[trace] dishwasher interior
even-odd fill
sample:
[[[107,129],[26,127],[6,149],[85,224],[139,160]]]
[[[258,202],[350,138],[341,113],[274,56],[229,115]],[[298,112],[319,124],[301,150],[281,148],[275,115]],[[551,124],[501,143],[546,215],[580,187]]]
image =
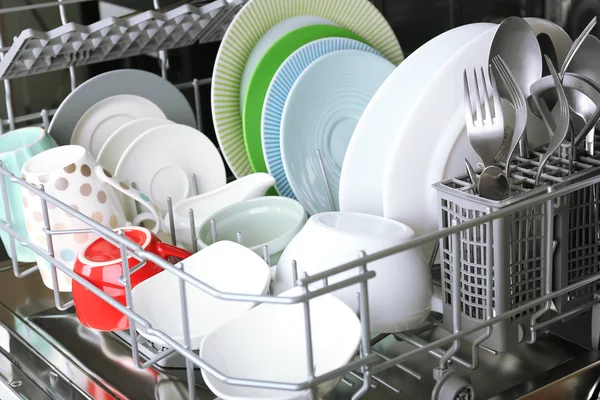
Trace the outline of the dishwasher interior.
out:
[[[540,315],[535,323],[519,325],[519,343],[504,352],[466,340],[464,330],[471,328],[469,335],[480,335],[489,327],[517,314],[516,308],[504,314],[489,316],[481,325],[454,330],[440,313],[432,313],[426,326],[416,330],[393,334],[369,335],[370,340],[360,346],[365,349],[353,363],[334,373],[343,378],[327,396],[327,400],[356,398],[358,392],[365,399],[525,399],[600,399],[600,354],[597,350],[600,337],[600,299],[596,294],[560,311],[551,302],[578,289],[592,285],[597,288],[600,275],[597,265],[595,272],[556,291],[549,290],[542,296],[522,305],[523,310],[548,304],[549,311]],[[198,355],[183,346],[170,349],[156,346],[133,331],[102,332],[87,328],[79,323],[69,293],[54,292],[45,287],[33,264],[17,264],[9,261],[0,265],[0,397],[32,399],[216,399],[203,381]],[[198,34],[190,37],[189,42],[213,42],[221,37],[245,0],[218,0],[214,2],[192,1],[193,12],[209,6],[198,18]],[[491,224],[493,220],[530,206],[546,206],[562,196],[600,184],[598,174],[590,173],[561,187],[555,192],[542,193],[530,198],[520,205],[468,221],[466,225]],[[55,110],[47,110],[23,116],[14,116],[11,107],[10,79],[4,76],[8,118],[0,121],[0,131],[26,125],[47,126]],[[200,89],[210,84],[209,77],[177,85],[194,103],[199,130],[202,126]],[[167,77],[169,42],[165,41],[148,50],[158,58],[158,72]],[[430,263],[436,286],[442,288],[445,275],[457,270],[449,264],[441,265],[432,259]],[[71,86],[75,86],[75,65],[85,65],[90,54],[68,61],[52,68],[70,68]],[[458,237],[459,231],[445,227],[427,238],[433,242],[442,241],[444,237]],[[28,185],[1,168],[3,183]],[[62,23],[68,24],[64,10],[69,0],[52,4],[60,8]],[[6,57],[10,48],[0,35],[0,53]],[[316,382],[295,383],[297,389],[309,390]],[[172,264],[165,263],[165,269],[176,270]],[[10,223],[2,223],[2,229],[10,229]],[[100,227],[92,226],[102,235],[106,234]],[[597,170],[600,162],[590,161]],[[107,54],[108,61],[117,55]]]

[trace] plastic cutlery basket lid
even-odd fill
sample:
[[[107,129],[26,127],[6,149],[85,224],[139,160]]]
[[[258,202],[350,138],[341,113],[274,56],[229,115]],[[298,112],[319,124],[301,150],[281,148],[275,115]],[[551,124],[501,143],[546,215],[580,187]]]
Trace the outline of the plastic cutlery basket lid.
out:
[[[211,365],[218,371],[233,378],[280,382],[299,383],[306,381],[307,377],[304,318],[302,303],[290,305],[264,303],[208,334],[202,342],[199,355],[205,361]],[[314,370],[316,377],[343,366],[351,360],[356,353],[361,336],[359,320],[352,310],[332,295],[323,295],[309,301],[310,307]],[[268,399],[289,400],[310,399],[308,391],[287,391],[230,385],[217,379],[204,370],[201,372],[207,385],[216,395],[225,400],[258,399]],[[320,384],[317,388],[317,398],[322,399],[342,378],[337,378]],[[301,288],[297,287],[279,295],[282,297],[293,297],[301,294]]]
[[[266,295],[270,279],[269,267],[262,258],[246,248],[234,242],[221,241],[198,252],[183,261],[184,271],[192,277],[221,292],[254,295]],[[149,321],[153,328],[163,332],[181,344],[184,344],[181,304],[179,293],[179,278],[170,272],[166,272],[157,275],[137,285],[132,291],[133,307],[139,315]],[[256,304],[249,302],[231,301],[218,299],[187,283],[186,287],[191,344],[192,349],[199,349],[201,337],[251,309]],[[138,326],[138,333],[156,344],[169,347],[164,341],[146,332]]]
[[[213,243],[213,227],[210,221],[214,221],[214,232],[217,241],[224,240],[236,241],[241,240],[242,244],[263,257],[264,246],[268,246],[271,264],[276,264],[286,246],[301,229],[306,220],[306,212],[300,203],[295,200],[283,197],[267,196],[244,201],[226,207],[206,218],[199,229],[198,240],[198,247],[203,248]]]
[[[383,58],[365,51],[353,50],[341,50],[323,56],[312,63],[298,78],[290,91],[284,107],[282,119],[281,149],[284,168],[292,189],[297,198],[310,215],[331,210],[328,189],[323,178],[319,159],[315,151],[320,150],[324,168],[335,210],[339,209],[338,198],[340,173],[347,147],[356,125],[365,108],[380,86],[394,69],[394,65]]]
[[[353,49],[381,55],[378,51],[362,42],[352,39],[335,37],[316,40],[300,48],[287,58],[285,62],[278,69],[269,86],[263,107],[262,116],[261,136],[264,158],[269,172],[276,180],[276,188],[279,194],[286,197],[295,198],[286,176],[281,157],[281,122],[284,106],[293,85],[302,72],[313,62],[320,57],[335,51]]]
[[[371,2],[364,0],[332,0],[315,2],[314,0],[251,0],[240,10],[230,25],[222,41],[215,63],[211,88],[211,102],[216,134],[226,160],[236,177],[247,175],[253,171],[245,149],[242,124],[242,114],[240,110],[240,88],[246,63],[255,46],[270,29],[282,21],[298,16],[312,16],[324,18],[341,27],[348,30],[361,37],[394,64],[399,64],[403,59],[403,54],[395,34],[384,17]]]

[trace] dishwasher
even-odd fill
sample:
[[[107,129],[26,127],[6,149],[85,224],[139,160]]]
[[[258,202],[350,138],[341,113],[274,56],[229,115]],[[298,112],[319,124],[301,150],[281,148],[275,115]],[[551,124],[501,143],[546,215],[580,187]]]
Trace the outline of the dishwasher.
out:
[[[170,348],[157,346],[135,333],[135,323],[126,331],[102,332],[84,327],[77,319],[70,294],[45,288],[35,263],[25,264],[10,260],[0,264],[0,399],[216,399],[202,380],[201,369],[207,369],[219,379],[232,384],[305,391],[306,398],[316,399],[316,385],[334,378],[342,378],[325,399],[438,399],[442,400],[501,399],[600,399],[600,240],[597,193],[600,188],[600,156],[577,161],[577,174],[556,166],[558,176],[563,176],[549,191],[542,187],[528,192],[518,202],[494,203],[469,195],[472,186],[467,175],[435,184],[440,206],[439,230],[397,246],[334,268],[318,278],[322,280],[355,267],[362,272],[353,280],[342,280],[338,288],[360,283],[359,303],[362,338],[358,355],[346,365],[319,377],[308,367],[306,381],[298,383],[254,381],[221,374],[187,346],[157,331]],[[107,52],[99,56],[87,49],[85,34],[78,45],[34,68],[19,69],[17,65],[52,49],[44,47],[50,43],[26,29],[8,48],[0,36],[0,54],[12,60],[3,72],[8,119],[0,121],[0,131],[26,125],[48,127],[55,110],[46,110],[23,116],[12,115],[10,79],[51,70],[70,69],[73,90],[75,66],[147,53],[157,53],[163,79],[167,76],[168,50],[186,45],[219,40],[246,0],[219,0],[188,3],[181,18],[166,19],[167,12],[157,7],[146,14],[153,21],[164,19],[163,38],[148,46],[127,46],[128,50]],[[426,325],[416,330],[392,334],[372,334],[369,327],[367,281],[374,276],[368,263],[391,254],[430,243],[435,243],[436,254],[429,262],[437,293],[441,295],[442,310],[431,314]],[[20,185],[41,199],[46,215],[50,206],[58,207],[78,219],[83,215],[0,166],[2,197],[7,198],[7,185]],[[39,249],[54,271],[58,269],[106,301],[107,295],[51,257],[52,240],[48,249]],[[122,257],[127,258],[127,240],[89,218],[85,222],[98,235],[121,244]],[[202,126],[198,89],[211,83],[209,78],[177,85],[178,89],[193,93],[199,130]],[[203,284],[163,259],[159,266],[199,290],[207,290]],[[172,25],[189,22],[189,35],[183,40],[168,40]],[[80,29],[67,21],[64,8],[74,1],[61,0],[43,5],[59,8],[64,29]],[[0,227],[11,235],[11,242],[35,247],[13,230],[9,218]],[[521,158],[518,169],[524,178],[538,165],[533,161]],[[118,309],[138,324],[144,321],[131,307],[121,305]],[[306,304],[312,298],[327,292],[325,288],[299,297],[292,302]],[[212,291],[211,295],[227,300],[236,298],[230,294]],[[129,274],[123,274],[125,291],[131,296]],[[131,253],[143,260],[148,255],[135,246]],[[7,16],[33,6],[2,10]],[[313,276],[298,280],[306,291]],[[258,302],[272,302],[267,296],[247,297]],[[533,262],[536,275],[521,274]],[[60,233],[45,227],[47,237]],[[310,324],[305,324],[305,336],[311,337]],[[308,339],[307,360],[313,357]],[[127,43],[133,45],[137,38],[130,36]],[[305,320],[311,319],[306,305]],[[508,273],[498,267],[507,264]]]

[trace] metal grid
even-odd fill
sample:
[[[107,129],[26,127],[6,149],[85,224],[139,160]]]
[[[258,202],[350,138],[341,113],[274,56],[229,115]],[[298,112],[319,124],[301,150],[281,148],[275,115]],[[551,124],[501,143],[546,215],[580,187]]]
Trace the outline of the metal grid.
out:
[[[302,295],[292,298],[280,298],[265,296],[247,296],[217,291],[183,271],[183,263],[174,265],[144,251],[139,246],[48,195],[40,188],[34,187],[0,167],[0,190],[4,200],[6,216],[11,214],[7,200],[7,185],[20,185],[40,198],[44,219],[48,223],[48,204],[53,205],[87,224],[90,230],[119,247],[125,268],[122,280],[126,293],[127,305],[122,305],[79,276],[53,257],[52,236],[60,234],[72,234],[76,232],[53,231],[46,222],[47,248],[39,248],[12,230],[10,217],[0,227],[11,235],[11,247],[17,241],[31,248],[51,265],[56,308],[64,310],[72,304],[61,304],[56,279],[57,268],[130,318],[130,337],[137,338],[136,325],[144,328],[147,333],[158,337],[170,346],[159,351],[148,360],[140,355],[137,339],[131,341],[132,357],[138,368],[148,368],[173,354],[180,354],[186,361],[189,398],[195,398],[194,366],[201,368],[227,384],[287,390],[308,390],[310,399],[316,399],[316,385],[349,373],[363,382],[352,398],[360,398],[377,382],[389,386],[375,374],[390,368],[398,368],[418,380],[421,376],[402,363],[422,353],[428,353],[439,359],[439,367],[433,372],[440,385],[451,372],[450,361],[470,369],[477,369],[479,349],[495,354],[495,350],[483,345],[498,328],[527,316],[532,322],[525,328],[530,334],[529,342],[536,342],[536,331],[571,313],[560,315],[542,323],[535,323],[552,301],[600,281],[600,273],[584,277],[575,283],[554,288],[548,286],[552,273],[542,254],[532,258],[535,268],[525,261],[530,252],[523,253],[523,258],[515,257],[514,278],[510,282],[510,306],[499,312],[498,303],[500,293],[493,283],[504,273],[493,261],[499,253],[501,239],[494,235],[494,224],[509,223],[517,232],[523,232],[523,221],[531,220],[530,209],[535,208],[535,225],[533,239],[516,239],[503,246],[519,253],[528,247],[539,248],[532,243],[542,242],[545,252],[552,247],[552,235],[539,234],[551,223],[542,211],[561,199],[600,183],[598,174],[584,174],[581,180],[549,190],[542,188],[530,190],[534,174],[531,167],[536,161],[520,159],[515,169],[516,191],[527,194],[518,202],[511,202],[494,210],[487,203],[473,209],[445,203],[446,225],[439,230],[394,247],[371,254],[315,275],[298,277],[297,284],[302,287]],[[186,290],[201,290],[219,299],[259,303],[304,304],[307,369],[306,380],[301,383],[256,381],[227,376],[212,367],[190,350],[187,321]],[[367,281],[376,275],[368,269],[369,263],[390,255],[441,240],[444,266],[444,297],[448,310],[444,319],[452,323],[451,335],[430,343],[423,342],[413,332],[395,334],[416,348],[396,357],[388,357],[371,349],[371,345],[387,335],[381,335],[370,343],[370,333]],[[352,285],[358,283],[360,288],[359,298],[362,339],[358,356],[346,366],[316,377],[313,370],[309,299]],[[179,278],[185,341],[181,344],[152,326],[131,308],[131,274],[136,269],[128,270],[126,260],[129,255],[141,261],[151,261]],[[555,156],[548,165],[542,178],[545,182],[560,183],[567,167],[573,173],[583,173],[600,164],[574,162],[566,166],[563,159]],[[52,110],[15,118],[11,110],[10,83],[5,79],[8,116],[0,125],[14,130],[16,123],[48,125]],[[359,275],[314,291],[308,291],[308,285],[355,268],[359,269]],[[470,183],[464,179],[455,179],[445,185],[460,199],[469,198]],[[455,356],[462,337],[473,340],[472,360],[468,361]],[[197,115],[199,112],[199,86],[210,81],[195,81],[180,86],[180,90],[194,88]],[[18,278],[37,272],[38,266],[24,269],[13,260],[13,272]],[[37,6],[58,5],[64,25],[64,5],[81,1],[64,0]],[[162,74],[166,78],[167,54],[163,50],[160,55]],[[476,322],[466,325],[462,324],[463,315]],[[75,70],[71,67],[72,88],[75,88]],[[463,396],[473,392],[466,387]],[[448,351],[440,349],[450,343]],[[540,310],[531,316],[532,309]]]

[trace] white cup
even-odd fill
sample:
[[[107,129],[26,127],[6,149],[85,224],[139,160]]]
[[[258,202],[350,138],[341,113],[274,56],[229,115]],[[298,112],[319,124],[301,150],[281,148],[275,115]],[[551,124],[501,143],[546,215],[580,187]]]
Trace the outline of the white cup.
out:
[[[144,194],[113,178],[111,174],[96,163],[90,154],[82,146],[70,145],[54,148],[35,155],[24,164],[21,171],[23,179],[34,185],[42,185],[48,194],[99,223],[111,228],[115,228],[132,224],[127,221],[116,191],[121,192],[146,206],[151,211],[134,217],[133,224],[137,225],[145,220],[153,220],[155,224],[154,233],[157,233],[160,226],[160,216],[156,208]],[[72,269],[78,253],[99,236],[91,233],[81,232],[74,234],[58,234],[52,236],[53,241],[54,257]],[[22,198],[27,230],[31,241],[43,249],[47,248],[46,236],[43,231],[44,223],[40,198],[23,186]],[[47,202],[50,229],[56,231],[90,229],[88,225]],[[48,288],[53,288],[49,263],[40,257],[36,257],[44,283]],[[57,270],[60,291],[71,291],[71,278]]]
[[[292,275],[292,260],[297,261],[298,277],[305,271],[311,276],[358,258],[361,250],[369,254],[406,242],[414,237],[414,231],[405,224],[389,219],[373,215],[345,212],[329,212],[314,215],[309,219],[302,230],[289,244],[283,253],[276,268],[273,285],[274,294],[278,294],[294,286]],[[420,249],[412,249],[367,264],[368,269],[376,272],[376,277],[368,281],[371,329],[375,332],[384,333],[405,331],[420,327],[425,323],[431,309],[433,287],[430,269]],[[358,310],[357,292],[360,290],[356,284],[331,293],[354,310]],[[359,269],[355,268],[343,273],[332,276],[327,283],[332,284],[356,275]],[[323,283],[317,282],[309,286],[313,288],[322,287]]]

